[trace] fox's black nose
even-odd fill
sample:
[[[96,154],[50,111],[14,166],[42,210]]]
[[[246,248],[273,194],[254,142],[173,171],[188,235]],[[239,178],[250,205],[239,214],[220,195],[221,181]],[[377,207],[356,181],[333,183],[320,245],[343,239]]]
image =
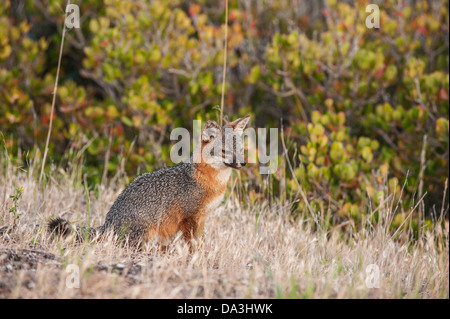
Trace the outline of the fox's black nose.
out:
[[[248,163],[244,161],[240,163],[242,167],[246,165]]]

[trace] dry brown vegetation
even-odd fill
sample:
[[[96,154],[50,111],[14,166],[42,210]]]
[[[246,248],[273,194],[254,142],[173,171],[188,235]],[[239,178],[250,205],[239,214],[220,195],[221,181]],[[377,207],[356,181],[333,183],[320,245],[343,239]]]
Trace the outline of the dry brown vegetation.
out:
[[[99,242],[76,244],[72,240],[57,241],[45,231],[45,226],[51,217],[60,216],[81,225],[100,225],[116,197],[123,188],[127,179],[120,176],[89,192],[88,201],[79,168],[73,167],[70,172],[55,168],[43,186],[38,186],[37,165],[31,163],[25,171],[3,159],[4,164],[0,169],[0,226],[16,224],[0,236],[0,298],[291,298],[449,298],[449,267],[448,222],[440,221],[425,230],[420,240],[410,241],[409,228],[405,227],[396,232],[388,227],[396,203],[389,203],[372,210],[383,210],[383,222],[357,230],[348,225],[327,228],[321,221],[323,217],[319,211],[315,219],[302,216],[294,219],[289,213],[289,206],[261,201],[250,207],[241,207],[236,177],[229,183],[231,191],[222,206],[208,218],[202,249],[192,254],[181,238],[176,238],[165,252],[158,251],[155,243],[140,251],[114,243],[112,239]],[[81,272],[81,285],[79,289],[66,287],[67,267],[71,264],[79,265]],[[380,288],[369,288],[366,284],[371,274],[366,271],[371,263],[380,268]],[[10,197],[18,187],[23,187],[22,197],[17,201],[18,219],[14,220],[9,208],[13,203]]]

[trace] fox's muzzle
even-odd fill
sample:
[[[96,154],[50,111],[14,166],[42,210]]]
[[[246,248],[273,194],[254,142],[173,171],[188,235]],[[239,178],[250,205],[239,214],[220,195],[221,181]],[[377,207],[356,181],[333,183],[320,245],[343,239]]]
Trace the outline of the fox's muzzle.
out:
[[[239,169],[243,167],[247,164],[244,160],[243,162],[239,163],[226,163],[225,161],[225,165],[226,165],[232,168]]]

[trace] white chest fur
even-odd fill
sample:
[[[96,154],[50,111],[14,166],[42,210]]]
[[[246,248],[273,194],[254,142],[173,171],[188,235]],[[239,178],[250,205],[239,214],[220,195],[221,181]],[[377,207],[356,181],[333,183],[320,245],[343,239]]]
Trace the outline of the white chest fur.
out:
[[[216,209],[220,204],[222,201],[224,197],[224,194],[222,194],[214,198],[209,202],[207,204],[204,209],[206,213],[209,213]]]
[[[228,181],[231,175],[232,169],[229,167],[224,167],[223,163],[222,163],[217,167],[215,164],[211,165],[216,171],[215,180],[216,178],[217,183],[222,184],[226,184]]]

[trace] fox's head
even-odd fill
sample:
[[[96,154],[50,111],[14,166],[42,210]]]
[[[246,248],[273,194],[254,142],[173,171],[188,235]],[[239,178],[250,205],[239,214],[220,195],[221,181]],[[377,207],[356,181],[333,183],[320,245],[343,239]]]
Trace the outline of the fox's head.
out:
[[[207,121],[202,129],[200,141],[200,146],[202,157],[202,162],[208,164],[217,169],[228,167],[239,169],[246,165],[244,158],[243,133],[245,127],[250,119],[249,115],[221,126],[214,121],[211,120]]]

